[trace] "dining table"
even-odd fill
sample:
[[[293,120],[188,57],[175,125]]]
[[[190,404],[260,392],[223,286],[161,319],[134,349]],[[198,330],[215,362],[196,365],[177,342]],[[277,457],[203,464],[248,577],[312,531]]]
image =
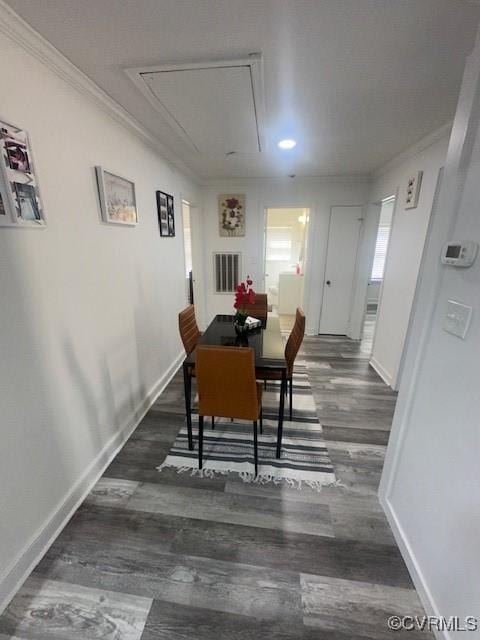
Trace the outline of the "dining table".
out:
[[[285,345],[280,328],[280,322],[278,317],[268,315],[266,321],[262,322],[261,326],[250,330],[243,336],[238,336],[235,329],[233,315],[216,315],[206,330],[198,339],[196,346],[205,345],[240,347],[249,347],[254,350],[255,366],[257,370],[268,370],[280,374],[280,385],[276,457],[280,459],[284,414],[284,407],[287,384],[287,364],[285,358]],[[185,359],[183,363],[184,388],[185,392],[185,406],[188,436],[188,445],[190,450],[194,449],[192,429],[192,408],[191,395],[192,377],[196,360],[196,347]],[[235,384],[234,379],[231,384]]]

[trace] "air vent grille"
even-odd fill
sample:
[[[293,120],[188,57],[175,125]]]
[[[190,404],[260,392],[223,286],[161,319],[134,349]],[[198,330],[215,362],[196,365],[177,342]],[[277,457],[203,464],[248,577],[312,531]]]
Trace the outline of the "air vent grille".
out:
[[[234,292],[236,287],[240,280],[240,253],[214,253],[214,271],[215,289],[216,293],[230,293]]]

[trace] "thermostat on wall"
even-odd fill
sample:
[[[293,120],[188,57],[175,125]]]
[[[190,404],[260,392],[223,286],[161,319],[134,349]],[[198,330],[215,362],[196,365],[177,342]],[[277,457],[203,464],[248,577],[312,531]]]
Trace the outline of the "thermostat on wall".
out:
[[[441,258],[443,264],[450,266],[461,267],[470,267],[475,261],[478,251],[478,243],[471,241],[462,242],[460,241],[450,241],[444,245]]]

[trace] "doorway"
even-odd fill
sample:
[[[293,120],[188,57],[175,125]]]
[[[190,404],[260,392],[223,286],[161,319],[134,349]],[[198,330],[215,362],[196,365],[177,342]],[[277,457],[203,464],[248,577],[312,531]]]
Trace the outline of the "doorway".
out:
[[[185,287],[186,299],[189,304],[194,304],[193,277],[192,241],[191,226],[191,209],[190,204],[187,200],[182,200],[182,214],[183,228],[184,250],[185,274]]]
[[[380,304],[385,272],[395,201],[395,196],[390,196],[380,201],[380,213],[376,236],[375,248],[371,272],[367,288],[367,296],[365,314],[361,339],[362,339],[362,350],[370,352],[372,351],[376,327],[379,306]]]
[[[303,307],[308,228],[310,216],[310,209],[303,207],[290,208],[286,207],[266,208],[264,269],[265,279],[265,290],[267,294],[271,312],[279,316],[282,330],[289,331],[293,326],[297,307]]]

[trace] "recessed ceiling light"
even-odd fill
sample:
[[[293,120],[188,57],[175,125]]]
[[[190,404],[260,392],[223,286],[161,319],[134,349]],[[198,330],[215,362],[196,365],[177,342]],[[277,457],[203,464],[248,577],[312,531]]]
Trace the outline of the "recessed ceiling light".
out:
[[[294,139],[283,139],[278,142],[278,147],[282,149],[287,150],[291,149],[295,147],[297,143]]]

